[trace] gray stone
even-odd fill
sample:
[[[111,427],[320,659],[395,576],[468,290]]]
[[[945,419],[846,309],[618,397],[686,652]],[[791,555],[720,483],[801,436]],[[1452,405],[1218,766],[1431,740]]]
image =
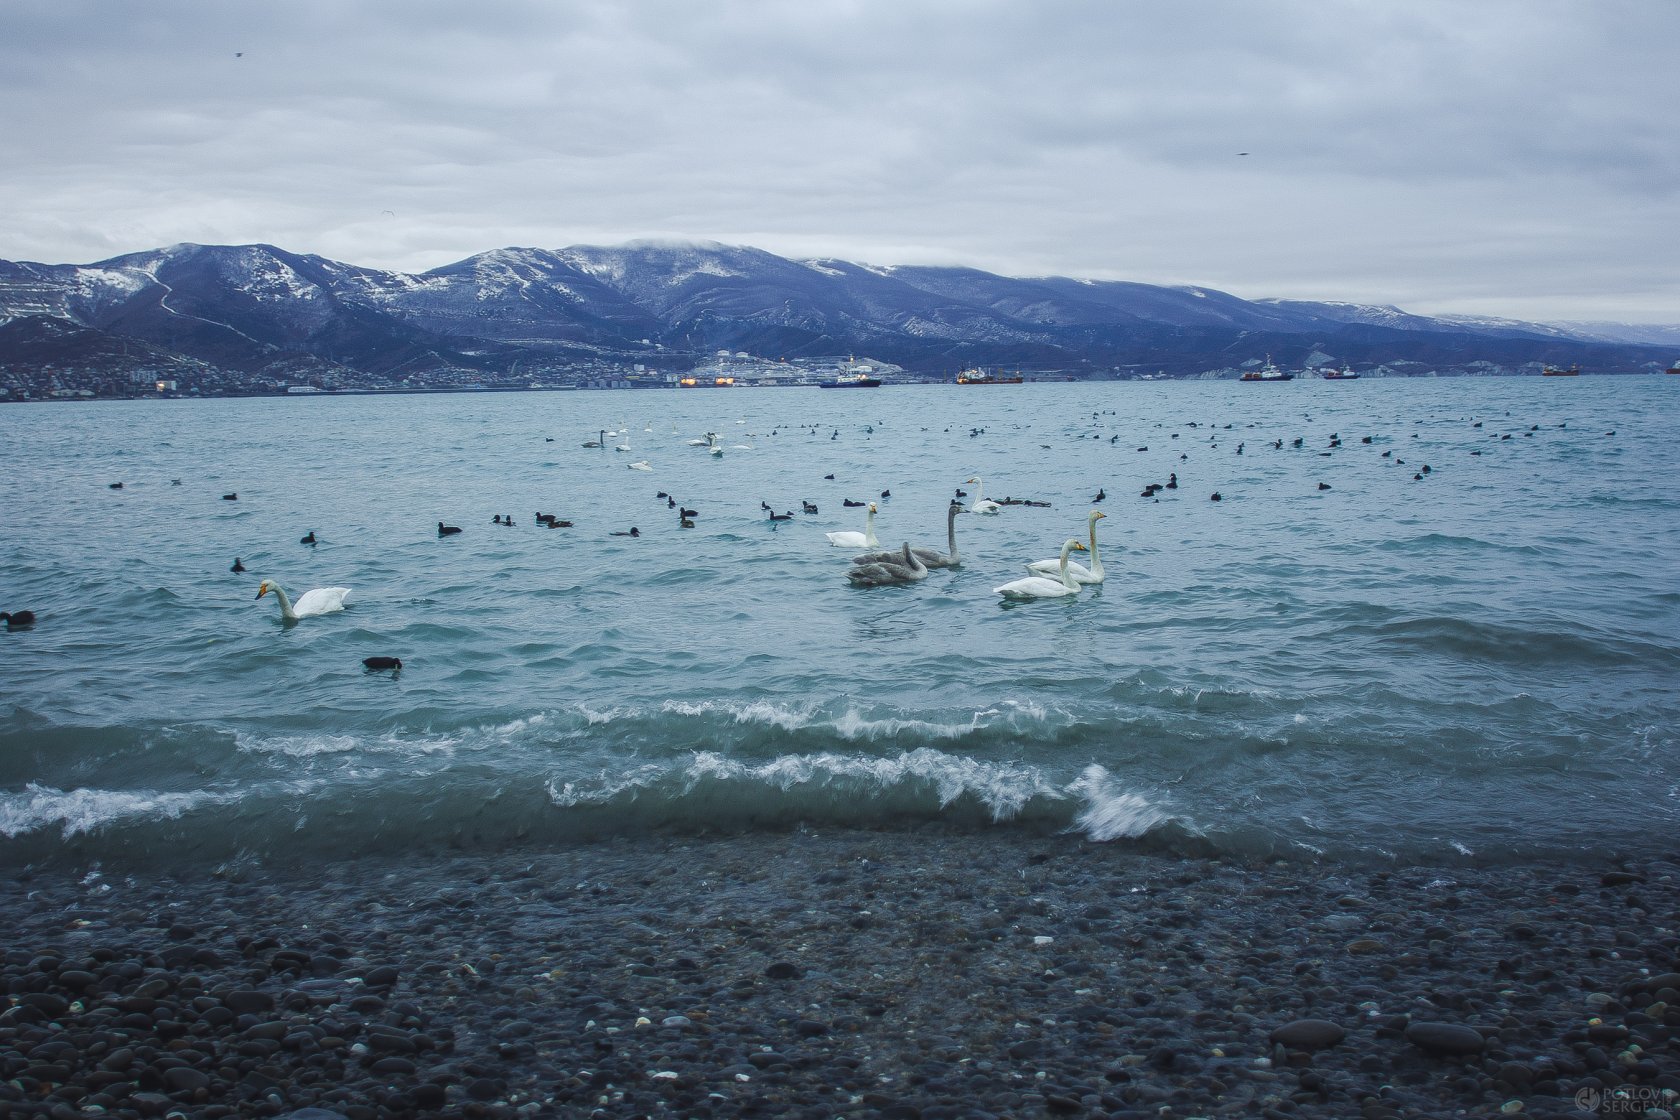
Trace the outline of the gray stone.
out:
[[[1479,1054],[1485,1048],[1485,1041],[1482,1035],[1472,1028],[1463,1025],[1429,1022],[1413,1022],[1406,1027],[1405,1036],[1411,1043],[1429,1053],[1447,1056]]]
[[[246,989],[239,989],[228,992],[223,998],[223,1005],[237,1014],[271,1011],[275,1004],[274,997],[270,993]]]
[[[1335,1046],[1345,1038],[1346,1030],[1338,1024],[1322,1019],[1300,1019],[1271,1031],[1269,1038],[1271,1042],[1292,1050],[1315,1050]]]

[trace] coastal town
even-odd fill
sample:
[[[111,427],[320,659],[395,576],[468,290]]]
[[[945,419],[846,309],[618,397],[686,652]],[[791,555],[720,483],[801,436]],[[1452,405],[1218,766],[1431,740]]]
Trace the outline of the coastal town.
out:
[[[702,363],[659,366],[602,359],[561,362],[541,366],[520,362],[501,372],[445,365],[404,374],[383,374],[304,359],[251,372],[178,357],[129,365],[96,358],[83,363],[32,364],[0,362],[0,403],[125,399],[130,400],[340,394],[746,388],[860,388],[910,384],[976,386],[1079,381],[1230,380],[1352,380],[1362,377],[1501,376],[1554,375],[1552,368],[1535,362],[1514,366],[1489,361],[1444,371],[1416,361],[1394,360],[1352,374],[1344,364],[1324,361],[1280,377],[1263,376],[1259,362],[1186,374],[1138,367],[956,367],[940,372],[914,371],[880,359],[843,355],[770,359],[740,351],[721,350]]]

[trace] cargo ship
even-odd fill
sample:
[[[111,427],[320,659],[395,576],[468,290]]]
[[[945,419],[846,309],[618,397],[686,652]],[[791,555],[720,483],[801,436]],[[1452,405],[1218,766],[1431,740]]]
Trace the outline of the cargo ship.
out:
[[[1561,368],[1548,365],[1543,368],[1542,376],[1555,377],[1578,376],[1580,373],[1580,368],[1577,364],[1567,368]]]
[[[736,378],[729,376],[705,377],[685,376],[678,380],[678,387],[685,388],[734,387]]]
[[[1011,376],[1000,376],[994,375],[983,369],[977,367],[962,371],[958,376],[956,381],[957,385],[982,385],[1019,384],[1023,383],[1023,377],[1019,374]]]

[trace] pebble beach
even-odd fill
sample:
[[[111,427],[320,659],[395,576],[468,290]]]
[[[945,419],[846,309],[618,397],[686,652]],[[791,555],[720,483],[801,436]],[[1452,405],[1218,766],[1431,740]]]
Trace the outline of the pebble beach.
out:
[[[649,835],[524,851],[416,853],[314,865],[221,868],[190,873],[28,867],[0,887],[7,923],[0,1035],[0,1115],[54,1117],[678,1117],[1361,1117],[1674,1115],[1680,1074],[1680,859],[1659,849],[1626,860],[1429,867],[1199,858],[1024,828],[964,830],[931,825],[905,830],[796,830],[723,835]]]

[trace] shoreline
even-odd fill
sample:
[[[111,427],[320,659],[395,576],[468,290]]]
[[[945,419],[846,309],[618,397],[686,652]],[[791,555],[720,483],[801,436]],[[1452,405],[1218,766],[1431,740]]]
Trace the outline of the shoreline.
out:
[[[529,386],[502,385],[377,388],[320,389],[312,392],[270,392],[191,394],[174,392],[126,396],[17,397],[0,394],[0,404],[83,404],[92,402],[333,398],[331,397],[431,395],[438,394],[471,395],[526,393],[618,392],[702,388],[797,389],[826,387],[814,382],[757,383],[741,382],[731,386],[659,384],[633,384],[624,388],[582,384]],[[963,383],[943,379],[888,381],[878,387],[968,387],[975,385],[1119,384],[1181,382],[1239,384],[1241,377],[1210,377],[1194,373],[1102,377],[1029,377],[1020,382],[1010,381]],[[1436,371],[1418,374],[1363,374],[1344,380],[1429,381],[1448,379],[1522,379],[1553,375],[1523,372],[1501,373]],[[1633,370],[1605,370],[1569,375],[1583,377],[1657,377],[1674,370],[1637,369]],[[1294,377],[1306,383],[1344,378]]]
[[[1577,1115],[1577,1094],[1604,1114],[1672,1116],[1680,1075],[1680,852],[1665,844],[1629,861],[1378,868],[1170,856],[1058,834],[816,829],[709,837],[641,836],[519,852],[397,857],[208,873],[25,869],[0,888],[11,931],[3,952],[8,999],[0,1018],[0,1113],[26,1116],[284,1116],[310,1106],[356,1120],[385,1116],[1151,1116],[1390,1117],[1464,1114]]]

